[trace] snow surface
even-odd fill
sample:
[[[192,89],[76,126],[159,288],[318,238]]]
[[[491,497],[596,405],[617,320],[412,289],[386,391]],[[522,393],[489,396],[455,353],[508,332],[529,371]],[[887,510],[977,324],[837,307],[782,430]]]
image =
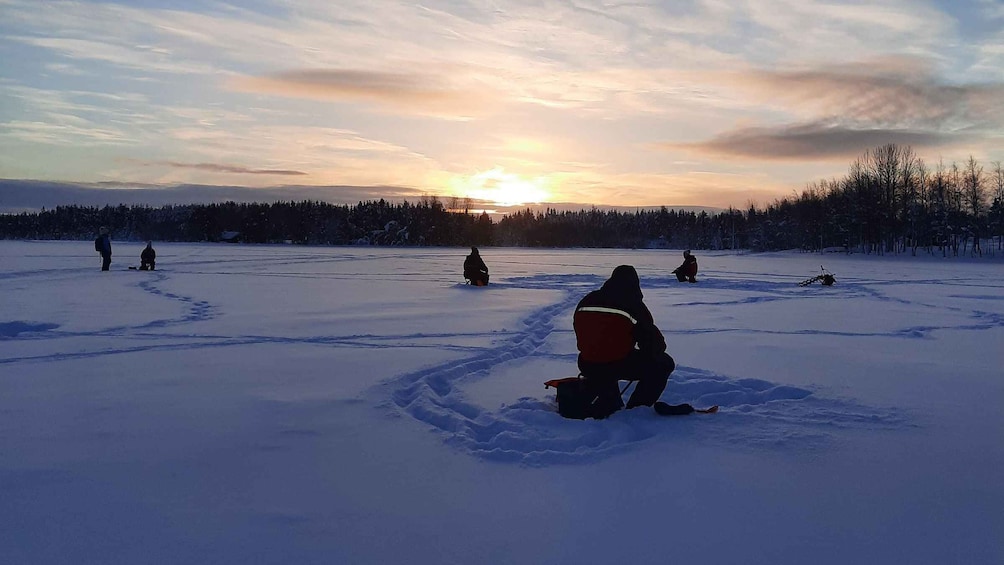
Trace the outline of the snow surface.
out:
[[[3,242],[0,250],[0,563],[269,563],[529,563],[1004,564],[1004,268],[999,260],[699,252],[699,284],[679,284],[669,272],[682,260],[678,251],[482,249],[494,283],[485,289],[460,285],[464,249],[425,249],[159,244],[157,272],[128,271],[143,244],[114,242],[113,271],[103,273],[89,242]],[[582,294],[599,286],[618,263],[637,266],[648,302],[678,364],[663,399],[723,407],[718,415],[661,418],[646,408],[620,412],[604,422],[560,419],[544,380],[576,374],[571,310]],[[796,285],[819,272],[820,262],[838,278],[834,287]]]

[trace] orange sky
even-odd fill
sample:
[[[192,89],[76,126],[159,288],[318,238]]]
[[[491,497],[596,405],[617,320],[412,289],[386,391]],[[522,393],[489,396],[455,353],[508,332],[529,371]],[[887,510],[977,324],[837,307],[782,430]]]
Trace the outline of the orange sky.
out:
[[[5,17],[0,22],[0,178],[167,186],[189,184],[236,187],[347,186],[345,194],[466,196],[504,204],[544,201],[607,205],[658,205],[743,206],[787,195],[813,181],[843,175],[853,158],[885,142],[909,145],[925,160],[1004,160],[1004,11],[1000,4],[975,0],[950,3],[907,1],[856,2],[757,0],[736,5],[711,1],[608,3],[435,1],[421,4],[393,1],[261,0],[251,9],[216,2],[133,0],[79,2],[0,0]]]

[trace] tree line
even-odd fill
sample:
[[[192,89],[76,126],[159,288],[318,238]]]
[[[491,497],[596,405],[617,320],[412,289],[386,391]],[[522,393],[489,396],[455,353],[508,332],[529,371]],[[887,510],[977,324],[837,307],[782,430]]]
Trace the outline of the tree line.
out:
[[[751,229],[747,235],[750,248],[783,249],[797,247],[810,250],[836,246],[867,253],[925,253],[957,256],[961,254],[979,255],[1000,252],[1004,243],[1004,170],[999,160],[987,168],[971,156],[965,164],[937,162],[933,167],[917,157],[912,148],[890,144],[872,149],[852,163],[846,177],[810,184],[798,195],[776,201],[762,209],[751,207],[746,214]]]
[[[356,205],[340,205],[317,201],[260,203],[238,203],[234,202],[164,206],[156,208],[145,206],[120,206],[89,207],[73,205],[59,206],[53,209],[0,216],[0,237],[24,239],[64,239],[77,240],[93,238],[100,226],[108,227],[113,239],[140,241],[237,241],[247,243],[348,244],[379,245],[490,245],[492,222],[487,215],[476,216],[450,210],[437,198],[431,197],[414,204],[407,202],[393,204],[385,200],[361,202]]]
[[[616,210],[542,211],[520,210],[495,222],[487,213],[471,213],[469,200],[424,197],[415,203],[380,200],[339,205],[316,201],[260,203],[217,203],[154,207],[121,205],[104,207],[60,206],[54,209],[0,216],[0,238],[90,240],[105,225],[117,240],[194,241],[234,240],[249,243],[268,243],[443,246],[646,247],[771,250],[798,249],[807,251],[838,250],[878,254],[923,252],[948,255],[996,253],[1004,246],[1004,171],[999,161],[987,169],[972,157],[964,164],[927,166],[909,147],[886,145],[868,151],[852,163],[846,177],[810,183],[802,192],[765,205],[710,213],[660,208],[627,212]]]

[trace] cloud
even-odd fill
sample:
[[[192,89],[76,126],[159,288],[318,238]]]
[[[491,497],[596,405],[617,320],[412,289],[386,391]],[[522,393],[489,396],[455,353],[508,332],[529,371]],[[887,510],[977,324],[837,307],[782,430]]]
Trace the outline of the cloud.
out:
[[[133,93],[118,92],[114,93],[79,90],[52,90],[36,88],[0,81],[0,99],[6,96],[16,101],[18,119],[0,123],[0,137],[7,137],[23,142],[76,147],[88,146],[135,145],[141,142],[142,134],[140,127],[149,130],[159,122],[145,96]]]
[[[925,59],[904,57],[892,57],[814,70],[771,71],[747,71],[726,75],[728,83],[743,90],[762,103],[768,103],[816,117],[838,117],[842,120],[880,126],[954,129],[966,127],[992,127],[1004,124],[1004,83],[949,84],[939,79],[934,73],[931,62]]]
[[[833,159],[853,157],[874,146],[890,143],[926,148],[946,147],[966,143],[991,140],[1004,122],[1004,83],[947,84],[936,76],[928,60],[917,58],[895,57],[859,63],[833,66],[821,70],[747,71],[716,75],[715,80],[743,93],[753,105],[772,107],[775,111],[790,114],[793,120],[782,124],[746,125],[722,132],[708,140],[691,143],[663,143],[656,146],[665,149],[688,149],[705,154],[768,160]]]
[[[71,116],[63,116],[60,123],[49,123],[37,121],[12,121],[0,124],[0,137],[10,137],[16,140],[44,144],[68,146],[127,145],[133,141],[129,135],[120,129],[112,127],[97,127],[82,119],[75,119]]]
[[[173,58],[170,52],[145,45],[130,44],[125,42],[115,44],[114,39],[101,39],[47,38],[16,36],[8,39],[39,47],[50,49],[70,59],[81,59],[98,61],[137,71],[176,74],[191,74],[208,75],[222,71],[210,64],[200,62],[180,61]]]
[[[732,130],[703,142],[684,144],[658,144],[664,149],[687,149],[711,155],[753,159],[798,161],[806,159],[825,160],[848,159],[859,155],[870,148],[890,143],[921,148],[939,147],[967,141],[968,137],[957,134],[905,130],[875,129],[857,130],[824,124],[804,124],[792,126],[743,128]]]
[[[474,96],[469,91],[449,87],[450,82],[447,78],[428,75],[347,69],[302,69],[275,73],[258,77],[244,77],[231,80],[229,84],[237,90],[291,97],[298,97],[334,101],[363,101],[400,111],[444,117],[465,118],[482,113],[488,109],[486,103],[492,96],[491,92],[478,91]]]
[[[383,198],[391,200],[417,200],[427,193],[412,188],[396,186],[306,186],[294,185],[263,188],[235,186],[186,184],[170,185],[146,185],[134,183],[72,183],[9,179],[0,179],[0,192],[3,196],[0,206],[0,213],[13,213],[67,205],[95,206],[136,205],[156,206],[233,201],[238,202],[260,202],[318,200],[338,204],[351,204],[361,201]]]
[[[164,165],[176,168],[183,168],[214,172],[242,174],[263,175],[296,176],[309,174],[301,171],[281,169],[253,169],[240,166],[215,164],[209,163],[196,163],[194,164],[169,161],[163,161],[150,164]]]

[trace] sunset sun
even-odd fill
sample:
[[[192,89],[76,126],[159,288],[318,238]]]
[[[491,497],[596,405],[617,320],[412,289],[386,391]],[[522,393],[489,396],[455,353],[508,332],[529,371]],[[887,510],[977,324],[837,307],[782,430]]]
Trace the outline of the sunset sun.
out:
[[[463,177],[457,178],[452,182],[454,193],[463,196],[492,203],[501,206],[513,206],[531,203],[547,202],[550,198],[549,181],[545,177],[527,178],[517,174],[506,172],[502,167],[497,167],[490,170]]]

